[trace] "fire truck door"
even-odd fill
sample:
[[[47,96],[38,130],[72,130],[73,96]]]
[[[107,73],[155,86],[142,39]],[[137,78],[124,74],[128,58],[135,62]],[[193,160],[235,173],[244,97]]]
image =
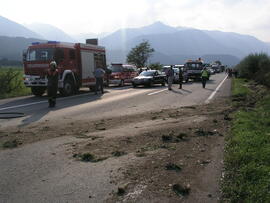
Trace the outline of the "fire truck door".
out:
[[[82,77],[84,85],[85,83],[89,84],[95,82],[94,78],[94,74],[93,73],[95,68],[94,59],[94,54],[88,51],[82,51],[81,53],[82,71]]]

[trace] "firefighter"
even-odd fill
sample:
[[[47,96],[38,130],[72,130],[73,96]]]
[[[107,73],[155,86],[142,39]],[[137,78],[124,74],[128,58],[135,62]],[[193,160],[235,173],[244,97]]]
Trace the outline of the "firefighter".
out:
[[[96,68],[94,72],[95,79],[96,79],[95,94],[97,94],[97,90],[98,92],[99,88],[102,94],[104,93],[103,86],[103,80],[105,72],[102,68],[98,67],[100,68]]]
[[[56,103],[56,99],[58,87],[58,72],[57,65],[55,61],[52,61],[49,66],[50,66],[49,70],[47,72],[47,78],[48,82],[47,85],[47,89],[48,99],[49,107],[55,107]]]
[[[166,73],[167,73],[166,76],[167,74],[168,82],[168,90],[172,90],[172,85],[174,77],[174,73],[173,66],[172,64],[169,69],[168,69]]]
[[[183,77],[183,71],[181,67],[179,69],[179,89],[182,89]]]
[[[208,70],[207,72],[206,68],[203,68],[201,75],[202,85],[203,88],[205,88],[207,79],[208,79]]]

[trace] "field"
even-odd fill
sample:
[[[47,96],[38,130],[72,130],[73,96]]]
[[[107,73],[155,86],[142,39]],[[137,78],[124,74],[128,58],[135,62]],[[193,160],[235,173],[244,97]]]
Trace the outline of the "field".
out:
[[[231,132],[226,149],[225,164],[225,179],[223,187],[224,197],[230,201],[228,202],[270,202],[270,121],[270,97],[269,90],[262,86],[244,79],[235,79],[233,82],[233,106],[237,109],[233,116],[232,127]]]
[[[29,95],[31,94],[31,92],[30,88],[26,88],[23,83],[23,68],[19,66],[2,66],[0,69],[0,84],[1,82],[0,91],[0,99],[8,98],[13,97]]]

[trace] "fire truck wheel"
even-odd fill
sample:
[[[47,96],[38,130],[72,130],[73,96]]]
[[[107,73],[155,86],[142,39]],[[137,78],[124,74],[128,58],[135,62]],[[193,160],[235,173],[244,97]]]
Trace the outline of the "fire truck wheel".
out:
[[[31,87],[31,89],[32,93],[36,96],[40,96],[39,97],[43,95],[45,93],[46,87]]]
[[[72,79],[69,77],[67,77],[64,81],[64,86],[61,90],[60,88],[60,94],[64,96],[69,96],[73,94],[74,94],[74,83],[73,79]]]

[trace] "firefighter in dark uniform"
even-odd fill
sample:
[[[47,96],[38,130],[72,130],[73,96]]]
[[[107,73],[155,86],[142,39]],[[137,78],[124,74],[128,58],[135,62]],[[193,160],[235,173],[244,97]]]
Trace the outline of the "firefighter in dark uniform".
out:
[[[56,99],[58,87],[58,72],[57,65],[55,61],[53,61],[50,63],[50,67],[48,71],[47,72],[47,78],[48,82],[47,85],[47,89],[48,99],[49,107],[55,107],[56,103]]]
[[[181,67],[179,69],[179,89],[182,89],[183,77],[183,71]]]

